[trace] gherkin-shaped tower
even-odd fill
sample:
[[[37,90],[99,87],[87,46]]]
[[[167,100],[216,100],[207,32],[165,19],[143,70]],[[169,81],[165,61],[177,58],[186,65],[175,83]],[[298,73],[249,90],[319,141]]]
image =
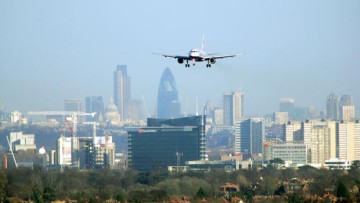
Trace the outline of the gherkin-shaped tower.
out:
[[[180,117],[180,103],[178,97],[178,92],[175,80],[173,75],[170,69],[166,68],[163,73],[160,82],[158,90],[157,107],[157,117],[160,118],[175,118]]]

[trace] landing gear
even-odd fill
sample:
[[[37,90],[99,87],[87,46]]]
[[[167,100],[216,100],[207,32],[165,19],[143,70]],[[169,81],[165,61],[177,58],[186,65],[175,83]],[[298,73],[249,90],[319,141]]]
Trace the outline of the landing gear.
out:
[[[190,64],[185,64],[185,67],[190,67]]]
[[[211,68],[211,64],[207,64],[206,66],[207,68]]]

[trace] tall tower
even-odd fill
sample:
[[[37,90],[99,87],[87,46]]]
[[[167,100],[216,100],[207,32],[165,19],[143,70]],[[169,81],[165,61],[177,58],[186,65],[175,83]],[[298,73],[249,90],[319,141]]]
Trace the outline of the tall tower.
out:
[[[338,113],[339,115],[338,105],[339,107],[339,100],[338,96],[337,96],[333,93],[332,93],[328,96],[326,104],[327,111],[326,112],[326,117],[327,119],[338,120],[339,118]]]
[[[180,116],[180,103],[178,97],[178,92],[174,77],[170,69],[166,68],[163,73],[160,82],[158,90],[157,109],[157,114],[158,118],[176,118]]]
[[[241,121],[243,117],[244,113],[244,94],[238,91],[234,91],[236,92],[228,93],[224,93],[223,96],[223,114],[224,118],[223,119],[224,125],[231,126],[235,125],[235,123]]]
[[[280,101],[279,108],[280,112],[288,112],[288,117],[289,115],[290,120],[294,119],[295,105],[294,99],[292,98],[281,98]]]
[[[129,116],[129,105],[131,98],[131,82],[130,78],[127,74],[127,66],[125,65],[118,65],[116,70],[114,72],[114,100],[115,104],[118,108],[121,120],[126,120]]]
[[[352,96],[348,95],[342,95],[340,99],[339,106],[340,116],[340,120],[349,121],[354,119],[355,117],[355,108],[353,102]]]

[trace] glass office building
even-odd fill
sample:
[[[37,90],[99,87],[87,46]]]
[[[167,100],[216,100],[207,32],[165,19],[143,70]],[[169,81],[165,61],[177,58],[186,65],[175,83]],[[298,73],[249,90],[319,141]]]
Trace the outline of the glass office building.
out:
[[[175,119],[164,119],[148,118],[148,127],[128,131],[128,155],[129,167],[135,170],[140,171],[167,170],[167,166],[184,166],[186,161],[205,160],[205,116],[194,116]]]

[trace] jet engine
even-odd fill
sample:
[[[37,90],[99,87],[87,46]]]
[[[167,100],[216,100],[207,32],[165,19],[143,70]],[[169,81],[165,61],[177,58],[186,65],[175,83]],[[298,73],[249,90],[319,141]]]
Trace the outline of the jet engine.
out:
[[[211,64],[215,64],[216,62],[215,58],[210,58],[212,59],[209,59]]]
[[[177,60],[179,64],[182,64],[184,61],[185,60],[181,58],[177,58],[179,59]]]

